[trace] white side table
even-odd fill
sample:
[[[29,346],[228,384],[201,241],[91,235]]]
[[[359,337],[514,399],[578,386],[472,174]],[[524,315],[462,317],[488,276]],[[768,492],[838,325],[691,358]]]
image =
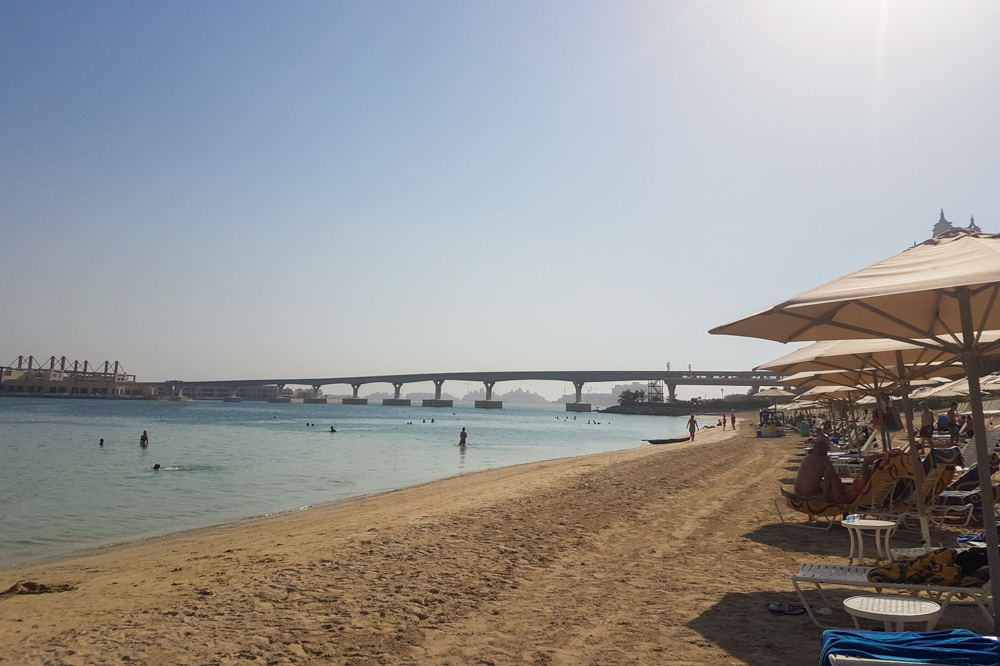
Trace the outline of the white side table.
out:
[[[895,631],[900,632],[904,630],[903,625],[907,622],[927,621],[926,630],[931,632],[936,625],[941,613],[941,606],[933,601],[904,596],[874,595],[850,597],[843,602],[845,609],[853,618],[855,627],[860,629],[857,618],[860,617],[883,621],[885,632]]]
[[[861,519],[851,522],[842,521],[840,524],[847,529],[850,537],[850,543],[849,564],[853,564],[856,549],[858,564],[862,564],[864,557],[864,543],[863,534],[867,531],[873,533],[878,558],[892,560],[892,555],[889,548],[889,539],[896,530],[897,523],[892,521],[868,519]]]

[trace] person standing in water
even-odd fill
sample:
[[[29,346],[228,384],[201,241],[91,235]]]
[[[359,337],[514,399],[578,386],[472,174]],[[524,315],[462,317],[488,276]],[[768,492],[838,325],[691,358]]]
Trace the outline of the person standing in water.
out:
[[[459,445],[460,447],[464,447],[466,446],[467,434],[465,428],[463,427],[460,433],[460,438]]]
[[[100,447],[103,447],[104,445],[104,440],[105,439],[101,438],[99,444]]]
[[[144,430],[140,438],[140,446],[144,448],[148,446],[148,436],[147,431]]]

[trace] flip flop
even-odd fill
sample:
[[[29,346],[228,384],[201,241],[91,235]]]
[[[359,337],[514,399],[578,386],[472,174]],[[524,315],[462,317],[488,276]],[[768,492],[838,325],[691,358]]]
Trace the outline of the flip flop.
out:
[[[787,605],[770,603],[767,606],[768,611],[776,614],[789,615],[799,615],[805,613],[805,608],[799,605],[791,604]]]

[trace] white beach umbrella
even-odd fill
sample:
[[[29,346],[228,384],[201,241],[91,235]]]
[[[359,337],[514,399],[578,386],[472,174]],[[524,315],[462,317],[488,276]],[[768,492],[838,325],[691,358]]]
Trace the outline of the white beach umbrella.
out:
[[[1000,236],[957,229],[910,248],[898,254],[737,321],[714,328],[709,333],[756,337],[784,342],[874,338],[887,338],[957,355],[966,369],[978,460],[988,460],[980,385],[980,365],[982,356],[1000,347],[1000,342],[984,340],[982,332],[1000,330]],[[1000,601],[1000,546],[996,529],[986,529],[992,597]],[[983,513],[991,520],[995,514],[990,478],[985,474],[981,480]],[[993,604],[994,633],[1000,633],[1000,603]],[[907,430],[912,433],[912,416],[907,409]]]
[[[757,366],[754,370],[769,370],[781,374],[789,374],[810,371],[839,370],[853,370],[865,368],[893,369],[898,363],[897,352],[901,352],[903,363],[912,368],[939,367],[943,364],[961,364],[961,358],[955,352],[908,342],[890,339],[850,339],[846,340],[826,340],[814,343]],[[993,343],[1000,339],[1000,331],[986,331],[981,334],[980,339],[982,343]],[[1000,355],[1000,346],[993,352]],[[921,341],[932,346],[933,341]]]
[[[917,484],[922,485],[923,470],[912,427],[912,411],[909,388],[926,382],[921,377],[951,376],[964,373],[960,357],[952,351],[927,347],[919,344],[889,339],[852,339],[816,342],[757,367],[783,373],[798,373],[785,378],[778,383],[800,387],[829,383],[869,386],[877,390],[881,384],[895,384],[902,399],[903,409],[906,414],[907,438],[911,442],[910,453]],[[917,511],[925,544],[930,542],[929,524],[922,497],[917,497]],[[990,343],[1000,339],[1000,330],[981,333],[980,340]],[[808,370],[816,371],[820,376],[808,377]],[[887,422],[883,414],[879,424]],[[882,430],[883,444],[888,443]]]

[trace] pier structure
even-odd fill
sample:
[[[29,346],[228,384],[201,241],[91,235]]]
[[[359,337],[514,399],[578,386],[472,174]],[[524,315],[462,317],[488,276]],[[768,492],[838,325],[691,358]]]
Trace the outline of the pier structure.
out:
[[[676,401],[676,386],[748,386],[755,394],[761,386],[775,384],[783,375],[771,372],[749,371],[638,371],[616,370],[578,371],[555,371],[458,372],[314,378],[255,379],[187,382],[175,380],[153,384],[154,392],[178,400],[191,399],[184,395],[184,387],[224,387],[231,398],[239,399],[236,394],[238,389],[250,387],[278,387],[271,402],[292,402],[285,389],[286,384],[312,387],[311,396],[303,397],[303,403],[326,403],[329,399],[319,394],[322,387],[332,385],[349,385],[352,389],[352,397],[343,399],[343,404],[363,405],[368,403],[368,399],[359,397],[360,387],[371,384],[388,383],[394,387],[394,397],[382,400],[384,406],[410,406],[411,400],[401,397],[402,388],[405,384],[432,382],[435,388],[435,398],[422,400],[423,407],[453,407],[453,401],[442,397],[443,385],[448,381],[483,382],[487,399],[475,401],[475,407],[485,409],[502,409],[502,401],[493,399],[493,389],[498,382],[511,381],[554,381],[573,384],[575,391],[575,401],[566,404],[566,410],[573,412],[590,412],[591,404],[583,401],[583,388],[588,383],[646,381],[666,385],[669,402]]]

